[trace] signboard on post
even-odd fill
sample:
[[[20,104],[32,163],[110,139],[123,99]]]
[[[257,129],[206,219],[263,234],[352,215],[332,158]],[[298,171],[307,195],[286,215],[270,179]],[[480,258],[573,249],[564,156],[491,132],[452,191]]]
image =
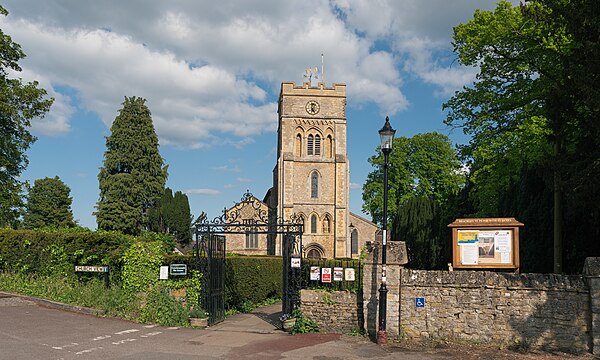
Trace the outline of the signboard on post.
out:
[[[294,257],[292,258],[291,259],[291,268],[300,268],[301,266],[301,259],[299,258]]]
[[[465,268],[496,268],[513,269],[518,272],[520,266],[519,259],[519,228],[525,225],[512,218],[483,218],[479,219],[457,219],[447,226],[452,227],[453,255],[453,267],[458,269]]]
[[[78,277],[81,282],[81,273],[84,272],[90,272],[103,273],[104,277],[104,284],[106,288],[110,288],[109,277],[109,267],[107,266],[77,266],[76,264],[75,268],[75,272],[78,273]]]
[[[109,267],[107,266],[75,266],[75,272],[99,272],[103,273],[108,272]]]

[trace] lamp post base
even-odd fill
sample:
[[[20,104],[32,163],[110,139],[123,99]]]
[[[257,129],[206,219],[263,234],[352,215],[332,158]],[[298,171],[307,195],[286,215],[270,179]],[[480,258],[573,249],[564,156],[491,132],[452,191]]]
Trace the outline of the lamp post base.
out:
[[[380,346],[387,346],[388,340],[387,331],[383,330],[379,330],[377,334],[377,344]]]

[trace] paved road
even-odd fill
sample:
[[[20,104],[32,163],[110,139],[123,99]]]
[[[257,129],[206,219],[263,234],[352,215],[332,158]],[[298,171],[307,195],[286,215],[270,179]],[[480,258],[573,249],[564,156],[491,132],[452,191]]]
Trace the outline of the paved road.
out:
[[[252,314],[241,314],[230,317],[224,322],[205,330],[182,328],[174,328],[146,325],[115,319],[104,318],[42,307],[29,300],[0,293],[0,359],[145,359],[149,360],[160,359],[309,359],[313,358],[324,360],[370,358],[435,359],[440,357],[429,357],[414,353],[405,354],[391,353],[370,342],[356,338],[349,341],[338,334],[309,334],[292,336],[276,329],[273,319],[275,315],[273,311],[259,312]]]
[[[343,360],[356,359],[395,359],[418,360],[450,359],[473,360],[485,359],[502,360],[526,359],[530,360],[591,359],[591,356],[572,357],[565,354],[518,354],[486,348],[466,347],[434,349],[420,348],[410,350],[394,347],[382,348],[364,338],[332,334],[308,334],[292,336],[277,329],[280,304],[256,310],[250,314],[240,314],[229,317],[223,322],[204,330],[185,328],[174,328],[146,325],[110,318],[101,318],[90,315],[56,309],[71,308],[59,304],[42,302],[38,299],[23,298],[0,292],[0,360],[17,359],[122,359],[167,360],[210,359],[253,359],[260,360],[293,359]],[[43,303],[54,308],[42,307],[38,303]]]

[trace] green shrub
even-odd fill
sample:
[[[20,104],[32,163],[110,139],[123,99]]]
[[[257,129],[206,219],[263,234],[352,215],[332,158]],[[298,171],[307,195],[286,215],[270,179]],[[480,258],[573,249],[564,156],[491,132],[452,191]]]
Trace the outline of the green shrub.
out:
[[[123,264],[122,275],[123,285],[123,289],[133,294],[140,292],[144,292],[159,281],[159,276],[160,268],[165,251],[163,242],[155,241],[149,243],[138,241],[132,244],[124,253],[122,258]]]
[[[148,294],[146,302],[142,308],[139,320],[148,323],[156,323],[163,326],[188,326],[189,312],[180,301],[168,295],[167,289],[162,286],[154,286]]]
[[[236,256],[236,257],[226,257],[225,274],[225,305],[226,309],[248,310],[252,308],[248,304],[255,304],[264,302],[271,298],[281,298],[282,284],[282,257],[256,257]]]
[[[306,318],[300,309],[295,309],[292,314],[292,317],[296,319],[294,326],[291,332],[293,334],[314,333],[319,332],[319,327],[317,323],[312,320]]]

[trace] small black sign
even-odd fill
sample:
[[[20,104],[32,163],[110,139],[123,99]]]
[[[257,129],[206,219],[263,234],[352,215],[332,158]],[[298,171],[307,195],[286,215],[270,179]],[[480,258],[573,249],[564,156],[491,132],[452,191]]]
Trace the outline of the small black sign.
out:
[[[169,271],[170,275],[175,275],[182,276],[187,275],[187,265],[185,264],[172,264],[170,265],[170,269]]]

